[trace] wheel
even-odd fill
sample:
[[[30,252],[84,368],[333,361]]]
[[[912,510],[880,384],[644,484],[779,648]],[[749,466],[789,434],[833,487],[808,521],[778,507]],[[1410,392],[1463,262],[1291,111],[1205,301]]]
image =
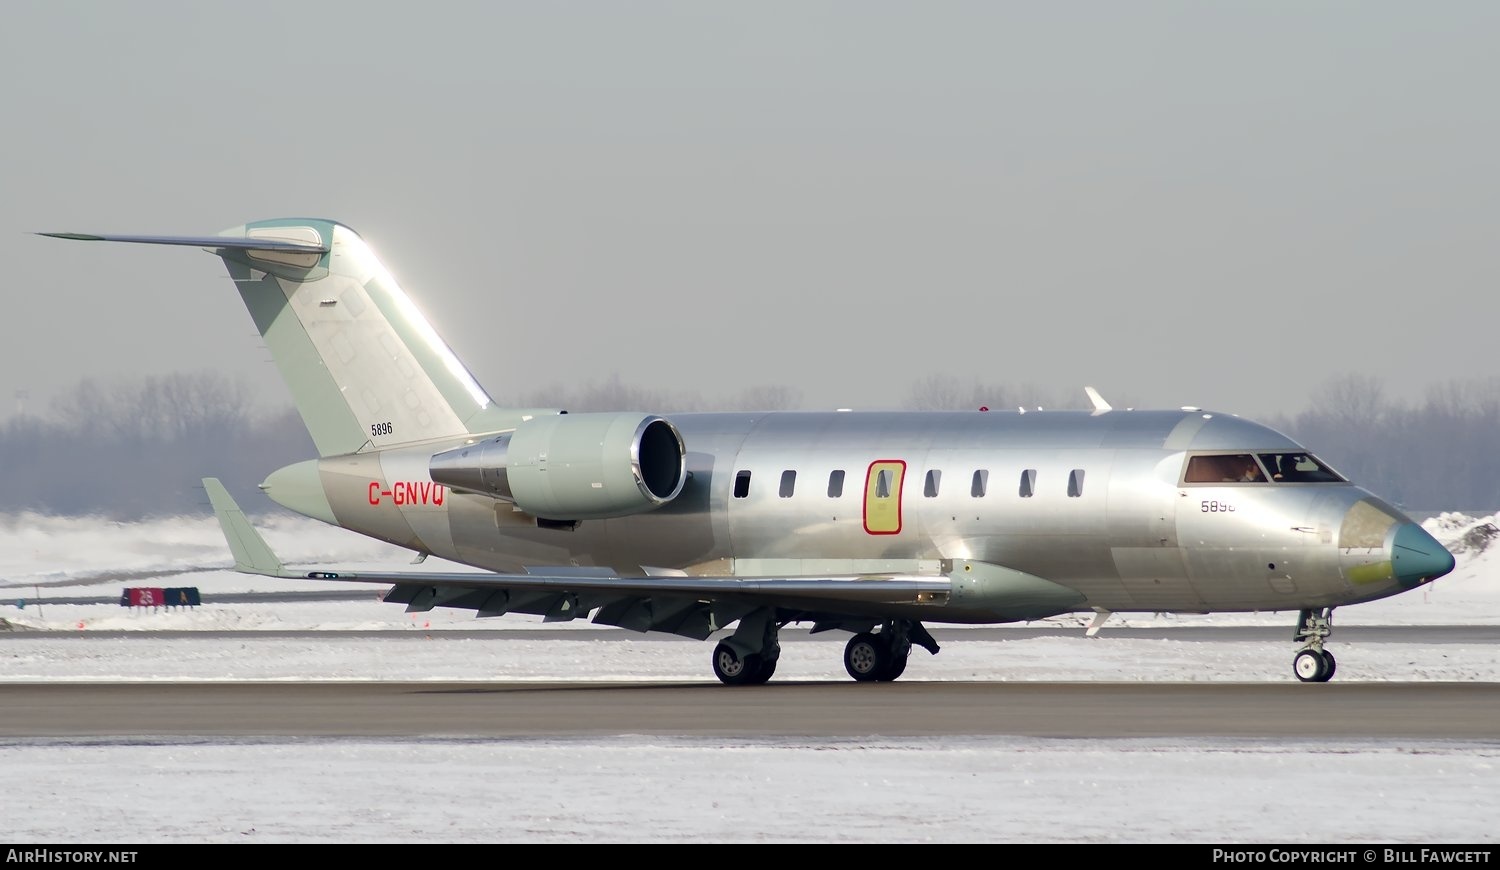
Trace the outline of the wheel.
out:
[[[855,681],[874,681],[883,679],[888,668],[889,652],[886,646],[875,635],[868,633],[856,634],[847,644],[844,656],[846,670]]]
[[[722,642],[715,647],[712,659],[715,675],[726,685],[744,685],[754,683],[760,672],[764,670],[758,656],[747,656],[742,659],[733,648]]]
[[[886,681],[893,681],[899,678],[904,672],[909,660],[909,655],[903,656],[898,656],[892,655],[886,670],[885,675],[881,678]]]
[[[773,659],[765,660],[758,656],[752,656],[758,661],[755,676],[748,682],[752,684],[763,684],[769,681],[776,671],[777,659]]]
[[[1325,659],[1323,654],[1313,649],[1304,649],[1296,654],[1294,661],[1294,673],[1301,682],[1323,682],[1327,680],[1330,672],[1329,661]]]
[[[1332,653],[1325,648],[1321,653],[1326,665],[1325,673],[1321,680],[1327,682],[1332,679],[1336,671],[1337,663]]]

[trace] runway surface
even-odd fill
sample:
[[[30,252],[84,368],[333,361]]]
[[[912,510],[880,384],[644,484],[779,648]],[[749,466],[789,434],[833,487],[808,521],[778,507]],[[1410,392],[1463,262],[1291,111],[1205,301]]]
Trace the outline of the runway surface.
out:
[[[224,737],[522,737],[577,738],[622,735],[822,737],[967,735],[1096,738],[1141,737],[1234,737],[1324,739],[1407,738],[1500,740],[1500,683],[1260,684],[979,683],[913,681],[883,684],[809,682],[733,688],[716,684],[475,683],[81,683],[0,685],[0,737],[179,736]]]

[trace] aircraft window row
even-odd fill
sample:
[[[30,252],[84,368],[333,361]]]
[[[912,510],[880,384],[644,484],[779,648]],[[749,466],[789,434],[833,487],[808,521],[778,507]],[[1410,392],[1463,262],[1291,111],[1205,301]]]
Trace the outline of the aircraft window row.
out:
[[[1305,454],[1265,454],[1261,456],[1269,467],[1280,468],[1284,462],[1290,479],[1307,480],[1344,480],[1325,466]],[[1255,464],[1254,456],[1245,454],[1238,456],[1197,456],[1190,459],[1186,476],[1186,482],[1220,482],[1219,474],[1227,474],[1230,467],[1243,467],[1243,459]],[[877,471],[871,483],[871,495],[876,498],[891,498],[896,477],[890,468]],[[1032,498],[1036,492],[1037,469],[1025,469],[1020,472],[1018,497]],[[830,471],[826,496],[832,499],[843,497],[846,477],[845,469]],[[972,498],[983,498],[987,495],[989,473],[987,469],[974,470],[971,480],[970,493]],[[748,498],[752,473],[749,469],[736,472],[732,497],[739,499]],[[926,472],[923,497],[935,498],[940,494],[942,470],[933,469]],[[789,469],[782,472],[779,483],[779,498],[790,498],[794,495],[797,472]],[[1085,473],[1084,469],[1073,469],[1069,475],[1067,493],[1069,497],[1082,497]],[[1263,481],[1265,477],[1249,479]]]
[[[1184,483],[1268,484],[1273,483],[1344,483],[1346,479],[1311,454],[1297,453],[1253,453],[1196,455],[1189,457],[1183,478]],[[891,498],[894,482],[894,471],[882,468],[874,475],[872,496],[876,498]],[[1032,498],[1036,492],[1036,469],[1026,469],[1020,472],[1018,497]],[[988,470],[981,469],[973,472],[970,489],[971,498],[984,498],[988,490]],[[833,470],[829,475],[827,495],[830,499],[843,497],[846,474],[845,470]],[[923,495],[935,499],[940,493],[942,471],[933,469],[926,472]],[[1069,475],[1067,493],[1069,497],[1082,497],[1085,471],[1075,468]],[[783,470],[780,480],[779,494],[781,498],[791,498],[795,492],[796,470]],[[748,498],[751,474],[748,469],[736,473],[733,498]]]
[[[1190,457],[1183,477],[1184,483],[1225,483],[1248,484],[1345,482],[1344,478],[1308,453],[1242,453],[1236,454],[1197,455]]]

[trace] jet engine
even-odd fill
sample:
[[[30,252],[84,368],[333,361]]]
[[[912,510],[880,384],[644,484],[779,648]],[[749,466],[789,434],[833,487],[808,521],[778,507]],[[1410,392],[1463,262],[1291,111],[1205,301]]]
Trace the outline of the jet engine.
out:
[[[629,413],[562,414],[529,419],[510,432],[433,455],[429,463],[430,479],[451,488],[510,502],[538,518],[565,521],[621,517],[649,511],[673,500],[681,491],[686,480],[685,449],[681,435],[671,423],[658,416]]]

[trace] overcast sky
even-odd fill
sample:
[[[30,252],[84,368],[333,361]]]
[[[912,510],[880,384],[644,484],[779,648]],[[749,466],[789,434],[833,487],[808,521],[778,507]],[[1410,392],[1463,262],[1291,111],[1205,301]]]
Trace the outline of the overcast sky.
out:
[[[1323,380],[1349,371],[1381,377],[1392,397],[1413,398],[1445,378],[1493,373],[1500,146],[1500,6],[1492,3],[814,3],[73,3],[9,2],[0,36],[0,243],[8,313],[0,318],[0,418],[24,389],[34,410],[80,380],[211,368],[248,377],[267,406],[290,402],[219,261],[198,250],[92,245],[32,237],[35,230],[207,234],[257,218],[302,215],[336,218],[363,234],[493,396],[619,375],[626,384],[712,396],[756,385],[794,385],[808,408],[895,406],[928,374],[1078,395],[1090,383],[1118,404],[1213,407],[1254,416],[1300,409]]]

